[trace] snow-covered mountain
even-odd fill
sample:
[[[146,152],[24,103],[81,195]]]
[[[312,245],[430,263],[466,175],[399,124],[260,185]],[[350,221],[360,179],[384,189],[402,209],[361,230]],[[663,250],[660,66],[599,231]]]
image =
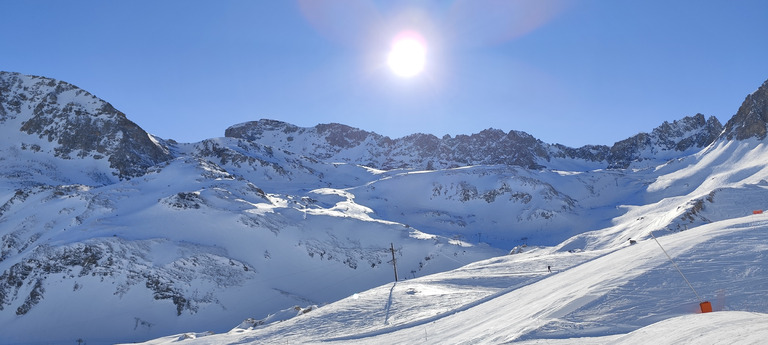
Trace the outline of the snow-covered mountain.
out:
[[[401,318],[414,325],[452,310],[477,306],[545,278],[538,273],[518,275],[501,272],[558,260],[558,269],[577,268],[589,260],[623,261],[628,239],[646,240],[651,230],[663,234],[727,223],[764,206],[759,202],[768,199],[765,143],[768,82],[750,96],[724,128],[717,119],[699,114],[669,123],[612,145],[575,148],[545,143],[524,132],[489,129],[477,134],[438,138],[420,133],[396,140],[336,123],[304,128],[269,119],[231,126],[224,137],[184,144],[148,134],[108,103],[72,85],[47,78],[0,72],[0,248],[0,343],[56,343],[81,338],[93,344],[138,341],[194,330],[226,331],[247,318],[240,331],[296,314],[321,315],[323,309],[351,322],[369,311],[355,303],[305,308],[337,301],[360,291],[394,291],[391,260],[394,253],[399,276],[418,286],[403,295],[420,299],[428,291],[448,299],[439,303],[431,298],[399,315],[389,307],[387,321]],[[326,328],[296,341],[313,341],[341,336],[335,328]],[[381,331],[377,325],[347,327],[343,336]],[[272,325],[260,339],[278,339],[285,332]],[[619,332],[629,332],[651,322],[628,322]],[[615,276],[615,287],[636,276]],[[544,329],[532,328],[524,333],[537,338]],[[493,259],[510,251],[523,254]],[[216,343],[230,338],[204,337]],[[362,315],[348,312],[355,304]]]
[[[508,133],[495,129],[488,129],[476,134],[451,137],[447,135],[442,138],[426,134],[415,134],[398,139],[394,139],[340,124],[323,124],[310,128],[302,128],[280,121],[265,119],[240,124],[227,128],[225,136],[244,139],[278,147],[320,160],[361,164],[382,170],[401,169],[432,170],[479,165],[511,165],[534,169],[548,168],[559,169],[558,161],[552,162],[553,158],[577,159],[612,168],[625,168],[634,162],[674,158],[706,146],[713,142],[722,131],[722,126],[715,116],[706,120],[702,113],[670,123],[666,122],[649,134],[642,133],[617,143],[611,147],[590,145],[578,148],[547,144],[524,132],[512,131]]]
[[[750,128],[741,139],[729,138],[729,130],[700,151],[648,169],[612,170],[616,185],[590,189],[590,193],[576,194],[573,176],[598,176],[604,171],[577,172],[558,171],[562,179],[551,185],[578,196],[574,201],[613,203],[613,208],[584,214],[584,219],[601,216],[612,221],[607,226],[577,235],[553,247],[518,246],[509,255],[471,263],[459,269],[376,287],[314,310],[285,310],[260,320],[250,319],[224,333],[184,333],[148,341],[147,345],[173,344],[184,339],[185,344],[357,344],[586,344],[684,344],[762,344],[768,336],[768,303],[764,300],[768,289],[768,247],[768,219],[762,212],[768,200],[768,153],[764,136],[766,123],[746,125],[731,119],[729,128]],[[765,113],[765,94],[768,82],[746,100],[739,112],[753,119]],[[716,313],[701,314],[699,302],[709,301]],[[665,253],[676,262],[672,266]]]
[[[115,182],[116,178],[125,179],[143,175],[152,167],[171,159],[168,151],[151,136],[108,103],[69,83],[41,77],[26,76],[16,73],[0,72],[0,122],[2,129],[4,160],[11,164],[3,164],[3,176],[25,183],[34,184],[41,182],[93,184],[107,184]],[[62,165],[67,165],[67,174],[55,172]],[[45,181],[52,178],[60,180]]]

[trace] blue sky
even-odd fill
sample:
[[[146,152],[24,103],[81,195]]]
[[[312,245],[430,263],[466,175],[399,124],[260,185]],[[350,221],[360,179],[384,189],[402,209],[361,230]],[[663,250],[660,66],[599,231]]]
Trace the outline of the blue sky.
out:
[[[661,124],[698,113],[717,116],[724,124],[737,110],[744,98],[768,78],[768,0],[578,0],[507,1],[503,0],[407,1],[338,0],[168,1],[84,1],[0,0],[0,70],[47,76],[72,83],[109,102],[150,133],[186,143],[221,136],[229,125],[268,117],[306,127],[334,121],[395,138],[418,132],[440,135],[471,134],[487,128],[525,131],[548,143],[560,143],[575,147],[590,144],[610,144]],[[401,30],[418,30],[427,42],[426,70],[411,79],[399,78],[386,67],[386,56],[393,37]]]

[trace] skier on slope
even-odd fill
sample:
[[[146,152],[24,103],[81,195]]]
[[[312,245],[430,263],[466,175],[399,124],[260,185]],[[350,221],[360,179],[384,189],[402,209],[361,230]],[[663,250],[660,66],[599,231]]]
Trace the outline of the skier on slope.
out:
[[[551,270],[551,266],[549,265],[548,264],[547,269],[549,273],[553,272]]]

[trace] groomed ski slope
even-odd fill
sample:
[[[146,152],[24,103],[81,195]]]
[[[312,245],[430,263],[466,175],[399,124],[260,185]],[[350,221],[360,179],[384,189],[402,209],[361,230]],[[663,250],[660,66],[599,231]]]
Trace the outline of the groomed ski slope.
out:
[[[227,334],[205,336],[201,333],[171,336],[150,341],[144,344],[174,344],[184,337],[183,344],[495,344],[518,342],[529,344],[558,343],[600,344],[761,343],[768,336],[768,303],[768,215],[752,215],[717,222],[660,237],[659,241],[674,259],[702,299],[712,302],[716,313],[700,314],[696,296],[652,239],[610,250],[575,253],[557,252],[542,248],[472,264],[450,272],[385,285],[350,297],[289,320],[253,329],[235,328]],[[546,272],[546,265],[553,265],[553,273]]]

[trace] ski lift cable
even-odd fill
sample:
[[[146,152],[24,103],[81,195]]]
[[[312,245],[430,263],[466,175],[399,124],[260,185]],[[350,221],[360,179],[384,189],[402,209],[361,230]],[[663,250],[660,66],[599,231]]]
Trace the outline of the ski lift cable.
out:
[[[680,274],[696,296],[699,302],[703,302],[702,298],[700,296],[686,277],[672,258],[663,247],[655,236],[652,231],[650,233],[652,237],[670,261]]]

